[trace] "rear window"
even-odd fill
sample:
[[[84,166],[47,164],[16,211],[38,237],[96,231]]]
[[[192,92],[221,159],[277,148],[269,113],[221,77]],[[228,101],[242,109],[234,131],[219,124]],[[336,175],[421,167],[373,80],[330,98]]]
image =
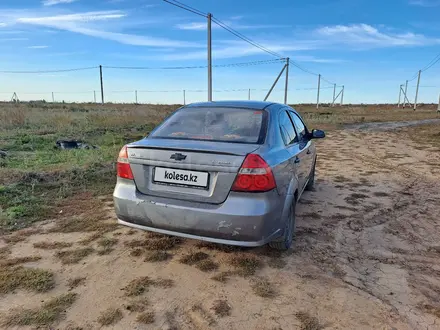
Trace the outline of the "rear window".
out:
[[[190,140],[199,140],[238,143],[255,143],[260,144],[264,142],[267,123],[267,112],[261,110],[226,108],[185,108],[175,113],[165,121],[162,125],[158,127],[150,137],[155,138],[160,138]]]

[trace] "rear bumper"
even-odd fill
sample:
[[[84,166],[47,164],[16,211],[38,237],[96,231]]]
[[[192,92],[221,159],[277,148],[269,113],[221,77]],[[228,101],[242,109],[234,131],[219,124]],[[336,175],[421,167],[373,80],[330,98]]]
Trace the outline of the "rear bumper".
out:
[[[265,193],[252,194],[231,192],[224,203],[217,205],[202,203],[182,201],[173,199],[155,197],[144,195],[138,192],[133,182],[129,180],[119,179],[113,193],[115,209],[120,224],[140,229],[171,235],[223,244],[251,247],[260,246],[265,244],[280,236],[282,232],[281,217],[283,204],[276,190]]]

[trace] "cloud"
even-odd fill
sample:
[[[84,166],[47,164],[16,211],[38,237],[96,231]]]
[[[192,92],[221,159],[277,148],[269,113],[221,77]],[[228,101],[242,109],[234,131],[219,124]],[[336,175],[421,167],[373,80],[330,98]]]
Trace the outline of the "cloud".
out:
[[[409,4],[414,6],[429,7],[435,7],[440,6],[440,1],[438,0],[409,0]]]
[[[95,27],[90,27],[87,23],[96,23],[119,19],[126,17],[126,13],[119,11],[96,11],[90,12],[51,16],[39,16],[23,17],[17,18],[16,22],[21,24],[32,25],[60,30],[67,31],[84,35],[114,41],[123,44],[139,46],[162,47],[199,47],[200,45],[196,43],[170,39],[131,34],[121,33],[108,31],[104,29],[99,29]]]
[[[301,55],[297,55],[299,56],[292,56],[292,60],[299,62],[321,63],[327,63],[329,64],[334,63],[332,64],[339,63],[343,63],[347,62],[347,60],[337,59],[317,58],[313,56]]]
[[[0,29],[1,27],[5,27],[8,25],[6,23],[2,22],[0,22]]]
[[[36,45],[34,46],[30,46],[26,48],[33,49],[44,49],[50,47],[46,45]]]
[[[67,4],[72,3],[77,1],[79,0],[43,0],[42,3],[45,6],[51,6],[61,4]]]
[[[27,38],[2,38],[1,37],[0,42],[17,41],[21,41],[30,40]]]
[[[320,28],[315,31],[318,37],[324,37],[323,42],[329,44],[346,44],[362,48],[378,48],[385,47],[408,46],[416,46],[440,44],[440,39],[426,37],[424,35],[407,32],[408,33],[392,33],[385,29],[381,31],[371,25],[363,24],[356,24],[352,25],[344,25],[328,26]]]

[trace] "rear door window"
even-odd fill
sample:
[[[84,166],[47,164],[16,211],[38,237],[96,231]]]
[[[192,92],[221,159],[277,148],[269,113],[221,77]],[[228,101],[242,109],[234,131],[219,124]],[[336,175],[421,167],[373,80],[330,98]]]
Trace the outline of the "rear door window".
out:
[[[307,129],[302,120],[297,114],[291,111],[289,111],[290,116],[294,124],[299,137],[298,137],[300,141],[306,138],[308,132]]]
[[[183,108],[175,113],[170,117],[149,136],[153,138],[159,138],[189,140],[202,140],[222,142],[260,144],[264,142],[267,124],[267,112],[262,110],[243,109],[231,108]]]
[[[281,133],[283,137],[283,139],[286,145],[296,142],[296,133],[291,120],[288,115],[286,111],[282,110],[279,114],[279,122]]]

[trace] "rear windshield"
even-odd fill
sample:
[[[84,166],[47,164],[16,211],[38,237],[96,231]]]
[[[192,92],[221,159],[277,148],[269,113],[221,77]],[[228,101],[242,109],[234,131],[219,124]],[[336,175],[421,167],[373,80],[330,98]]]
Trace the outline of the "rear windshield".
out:
[[[155,138],[181,139],[192,140],[200,140],[239,143],[263,143],[265,136],[267,117],[267,111],[247,109],[225,108],[185,108],[176,112],[163,123],[150,137]]]

